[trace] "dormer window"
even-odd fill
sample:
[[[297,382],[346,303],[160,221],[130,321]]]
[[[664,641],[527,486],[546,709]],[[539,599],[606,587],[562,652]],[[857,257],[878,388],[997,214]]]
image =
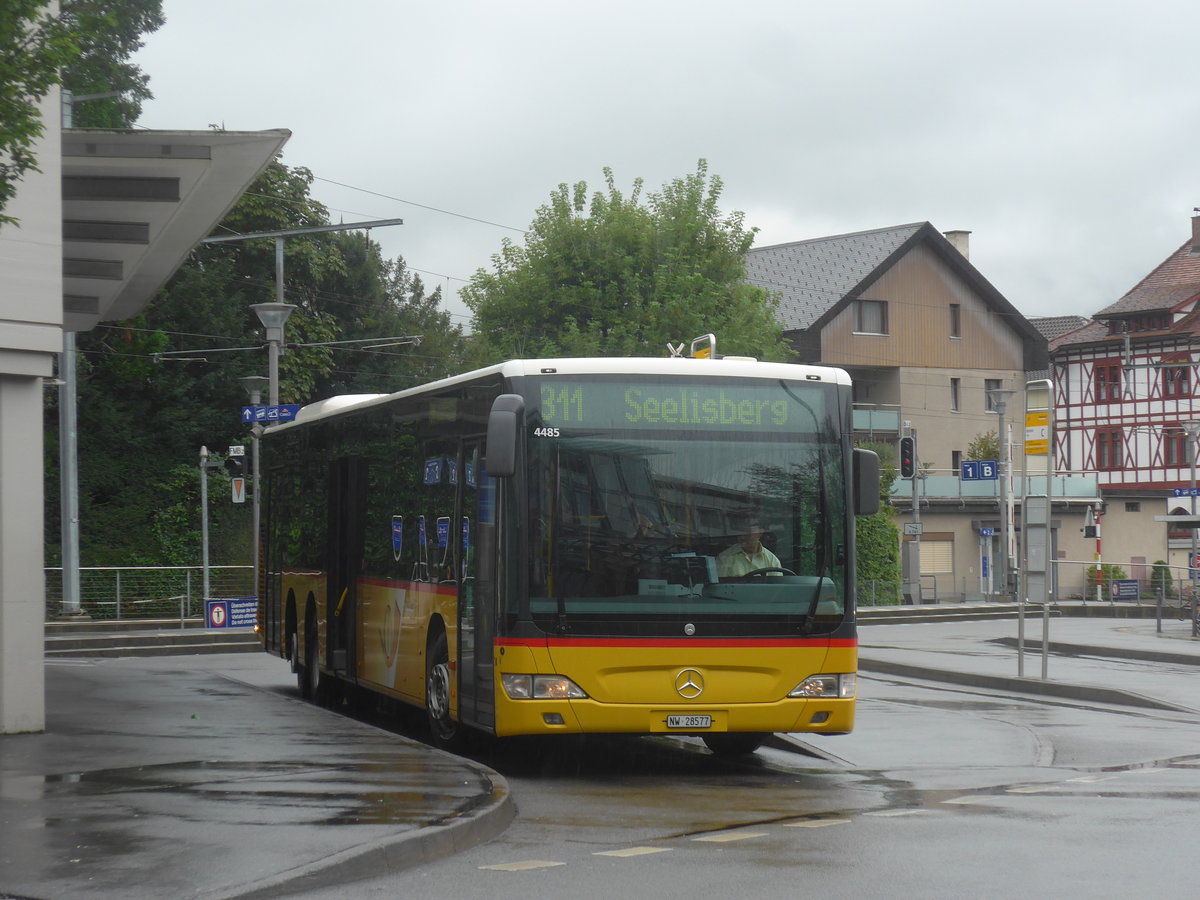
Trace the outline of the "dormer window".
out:
[[[1109,319],[1107,325],[1108,334],[1113,335],[1129,333],[1162,330],[1169,328],[1171,324],[1171,313],[1161,311],[1133,316]]]

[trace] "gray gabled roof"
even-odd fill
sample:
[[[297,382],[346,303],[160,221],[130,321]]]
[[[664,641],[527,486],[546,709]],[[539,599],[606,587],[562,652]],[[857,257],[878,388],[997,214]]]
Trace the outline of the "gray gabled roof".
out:
[[[890,258],[927,224],[923,222],[751,249],[746,257],[747,281],[780,296],[777,314],[785,332],[807,329],[867,279],[873,277]]]
[[[1052,317],[1039,317],[1029,318],[1030,322],[1048,341],[1052,341],[1068,333],[1076,330],[1088,324],[1090,320],[1085,317],[1077,315],[1067,315]]]
[[[856,299],[914,246],[925,244],[992,309],[1003,316],[1024,344],[1024,369],[1038,370],[1047,367],[1047,340],[929,221],[752,249],[745,255],[747,281],[779,296],[777,315],[785,334],[797,342],[812,342],[813,335]]]

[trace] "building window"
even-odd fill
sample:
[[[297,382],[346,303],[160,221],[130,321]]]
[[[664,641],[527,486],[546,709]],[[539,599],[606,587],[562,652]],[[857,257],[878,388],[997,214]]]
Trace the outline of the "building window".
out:
[[[953,411],[960,411],[961,378],[955,377],[950,377],[950,409]]]
[[[949,304],[949,316],[950,338],[961,338],[961,304]]]
[[[1097,403],[1116,401],[1121,400],[1121,367],[1117,365],[1096,365],[1094,371],[1094,380],[1096,400]]]
[[[959,450],[954,450],[952,453],[952,465],[954,477],[957,477],[961,475],[963,451]]]
[[[1133,501],[1125,502],[1125,511],[1131,513],[1140,513],[1140,502]]]
[[[855,331],[860,333],[887,334],[887,305],[886,301],[866,300],[856,300],[855,311]]]
[[[1181,429],[1169,428],[1163,432],[1164,456],[1164,465],[1169,466],[1177,466],[1186,465],[1186,435]]]
[[[997,412],[997,404],[996,397],[990,392],[1003,388],[1003,383],[1001,379],[984,379],[985,401],[985,410],[988,412]]]
[[[1098,431],[1096,435],[1096,469],[1101,470],[1121,469],[1123,456],[1122,451],[1122,439],[1120,430],[1108,430],[1106,431]]]
[[[953,574],[953,551],[954,545],[952,541],[922,540],[919,547],[920,569],[921,574]]]
[[[1191,391],[1190,384],[1190,367],[1184,366],[1169,366],[1161,369],[1162,387],[1162,397],[1167,398],[1181,398],[1190,396]]]

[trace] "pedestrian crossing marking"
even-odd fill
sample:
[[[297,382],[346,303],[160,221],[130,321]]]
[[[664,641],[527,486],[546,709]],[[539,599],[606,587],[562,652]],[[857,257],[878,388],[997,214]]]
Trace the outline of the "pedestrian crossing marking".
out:
[[[694,841],[703,842],[712,842],[716,843],[731,842],[766,836],[767,832],[730,832],[693,838]]]
[[[664,852],[668,852],[673,848],[657,847],[647,847],[644,846],[597,852],[592,855],[619,857],[633,857]]]
[[[826,818],[801,821],[797,822],[785,823],[784,827],[803,828],[818,828],[833,825],[847,824],[852,821],[847,818]]]
[[[561,866],[566,864],[562,862],[533,860],[522,861],[485,866],[478,867],[483,870],[516,871],[520,871]]]

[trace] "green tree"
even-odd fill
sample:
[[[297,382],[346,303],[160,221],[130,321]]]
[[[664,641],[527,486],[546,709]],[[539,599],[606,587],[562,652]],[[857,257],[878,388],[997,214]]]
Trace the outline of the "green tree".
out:
[[[881,460],[880,509],[873,516],[856,518],[856,575],[859,603],[863,605],[897,605],[900,600],[901,574],[899,532],[896,526],[894,509],[890,502],[891,494],[898,472],[894,445],[884,442],[863,442],[855,445],[876,452]]]
[[[15,219],[3,213],[15,194],[18,181],[29,171],[38,171],[33,146],[44,130],[38,103],[59,80],[59,71],[78,49],[74,40],[60,22],[46,14],[42,0],[0,0],[0,18],[4,21],[0,34],[0,224],[17,224]]]
[[[974,437],[966,449],[964,459],[969,461],[1000,460],[1000,446],[997,432],[993,431],[979,434]]]
[[[604,169],[606,189],[588,196],[587,183],[561,184],[537,213],[522,247],[507,239],[493,259],[493,271],[478,270],[462,294],[471,311],[481,362],[505,358],[566,355],[663,356],[668,342],[680,342],[708,332],[716,333],[720,352],[777,360],[790,358],[774,315],[775,301],[766,291],[745,282],[744,258],[757,230],[745,227],[742,213],[722,214],[718,205],[724,185],[702,159],[694,172],[644,196],[639,178],[628,197],[617,187],[611,169]]]
[[[79,127],[124,127],[137,119],[142,101],[149,98],[148,78],[129,59],[142,44],[140,37],[162,25],[161,0],[62,0],[57,19],[47,14],[45,0],[0,0],[0,119],[0,225],[17,223],[3,212],[16,192],[17,183],[28,171],[39,171],[32,146],[45,130],[38,105],[56,83],[77,94],[121,91],[120,97],[79,104],[73,123]]]

